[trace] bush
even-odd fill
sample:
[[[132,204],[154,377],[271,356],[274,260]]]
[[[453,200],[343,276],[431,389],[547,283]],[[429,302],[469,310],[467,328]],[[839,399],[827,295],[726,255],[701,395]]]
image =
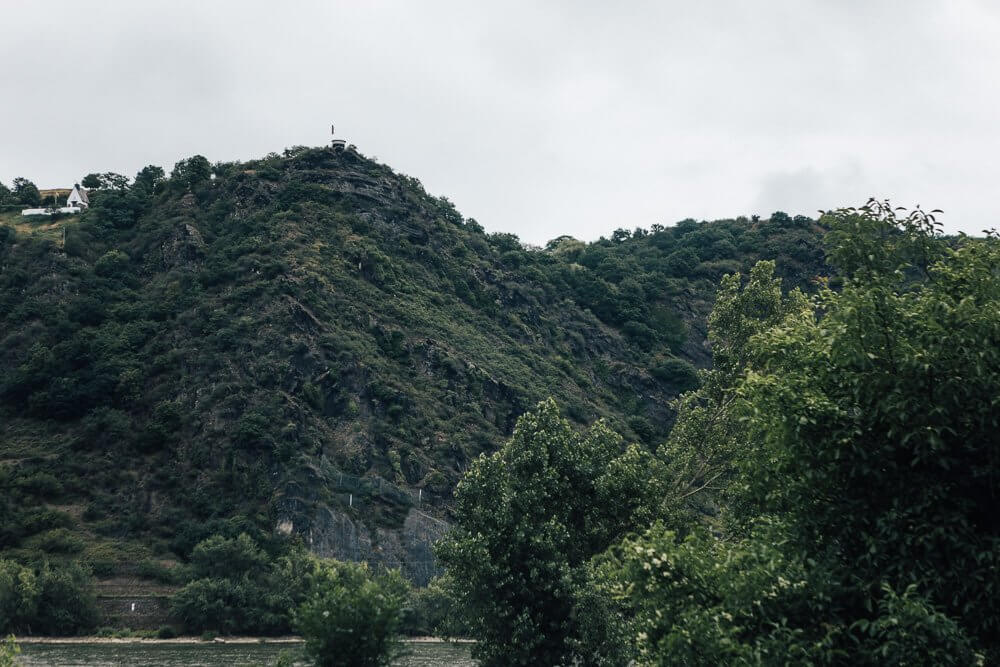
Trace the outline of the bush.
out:
[[[161,626],[157,631],[155,636],[159,639],[172,639],[178,636],[176,629],[172,626],[166,625],[167,626]]]
[[[174,584],[181,583],[179,580],[179,572],[172,568],[167,567],[157,561],[149,559],[145,559],[138,564],[138,570],[137,574],[141,577],[166,584]]]
[[[18,486],[26,492],[40,497],[51,498],[55,498],[59,496],[63,493],[63,485],[54,475],[44,472],[37,472],[18,480]]]
[[[677,358],[667,358],[650,369],[650,374],[659,380],[672,386],[680,393],[697,388],[700,383],[696,369],[687,361]]]
[[[305,653],[314,664],[321,667],[361,667],[390,665],[401,653],[401,644],[398,637],[408,586],[401,574],[395,570],[374,576],[366,564],[326,562],[321,566],[315,577],[310,597],[296,610],[294,626],[306,641]]]
[[[80,552],[85,548],[86,544],[82,538],[65,528],[57,528],[37,534],[24,542],[29,548],[53,554],[71,554]]]
[[[121,274],[127,270],[129,262],[129,257],[123,252],[119,250],[111,250],[98,259],[94,266],[94,271],[98,276],[105,277],[112,277]]]
[[[446,575],[432,579],[426,587],[413,589],[410,593],[404,610],[401,631],[404,635],[417,636],[470,637],[469,623],[460,612],[452,590],[455,586]]]
[[[979,660],[967,635],[950,619],[917,594],[914,585],[898,596],[886,583],[872,606],[874,613],[855,620],[843,613],[857,602],[857,591],[839,581],[829,562],[821,562],[790,550],[782,525],[761,521],[747,540],[723,541],[697,531],[681,541],[675,533],[656,525],[640,537],[626,540],[614,553],[614,557],[597,570],[596,580],[610,583],[609,595],[627,600],[634,614],[633,621],[642,664],[722,665],[801,664],[845,664],[842,658],[850,656],[850,664],[925,665],[973,665]]]
[[[0,667],[13,667],[18,664],[16,660],[17,656],[20,652],[19,646],[17,645],[13,636],[10,636],[0,642]]]

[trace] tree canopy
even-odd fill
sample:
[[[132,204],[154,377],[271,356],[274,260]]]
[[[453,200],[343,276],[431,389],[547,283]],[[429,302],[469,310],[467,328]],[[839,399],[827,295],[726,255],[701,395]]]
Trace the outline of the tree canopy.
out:
[[[706,401],[684,400],[678,422],[695,462],[707,460],[693,443],[710,442],[728,480],[714,535],[698,524],[685,533],[661,525],[620,545],[609,569],[619,577],[610,590],[633,608],[641,654],[652,664],[773,664],[789,659],[826,664],[973,664],[978,650],[997,658],[1000,528],[994,511],[998,494],[997,398],[1000,387],[1000,244],[996,238],[946,240],[938,234],[933,215],[918,211],[902,216],[882,202],[827,214],[829,257],[844,279],[839,290],[824,284],[811,300],[795,297],[777,311],[778,294],[764,301],[755,296],[767,269],[758,267],[741,293],[738,278],[725,280],[714,315],[717,374],[728,373],[711,419],[701,419]]]
[[[463,593],[486,664],[599,664],[610,655],[630,656],[647,665],[910,664],[966,665],[998,660],[1000,524],[997,519],[1000,367],[1000,239],[942,238],[933,213],[899,211],[873,200],[861,208],[826,213],[828,259],[838,272],[836,281],[821,279],[815,293],[785,292],[771,262],[760,262],[745,281],[738,273],[724,278],[708,325],[715,366],[700,374],[700,387],[678,399],[675,429],[655,454],[638,447],[616,456],[611,433],[574,435],[549,403],[520,421],[513,438],[493,457],[480,459],[458,487],[457,530],[442,548],[442,561],[469,588]],[[614,521],[604,521],[601,512],[611,497],[621,506]],[[613,497],[601,495],[606,480],[615,480]],[[624,499],[641,499],[634,507],[622,506]],[[620,465],[630,455],[640,466]]]
[[[582,664],[621,664],[623,656],[616,626],[600,610],[601,600],[592,594],[586,563],[621,538],[627,527],[648,518],[649,507],[656,505],[657,488],[647,483],[651,457],[636,446],[623,451],[621,439],[599,422],[583,433],[575,431],[550,399],[519,418],[512,437],[497,453],[477,459],[456,490],[456,528],[438,547],[438,554],[452,579],[460,613],[468,618],[479,641],[473,652],[485,665]]]

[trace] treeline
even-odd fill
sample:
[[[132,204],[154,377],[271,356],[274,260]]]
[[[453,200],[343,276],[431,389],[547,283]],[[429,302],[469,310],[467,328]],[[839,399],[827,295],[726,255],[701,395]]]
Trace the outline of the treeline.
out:
[[[217,633],[271,635],[296,632],[306,640],[300,654],[312,664],[350,667],[388,665],[402,653],[400,634],[415,628],[410,586],[397,570],[374,573],[364,564],[320,560],[308,554],[300,545],[285,544],[279,556],[262,550],[245,532],[233,539],[216,536],[196,545],[185,574],[193,579],[172,598],[171,611],[185,631],[211,637]],[[90,574],[77,565],[26,567],[0,559],[0,634],[68,636],[94,630],[99,620]],[[13,658],[14,645],[2,644],[0,658]],[[164,626],[157,635],[166,638],[177,636],[173,626]]]
[[[746,280],[736,273],[724,278],[709,324],[715,366],[701,373],[701,386],[677,400],[678,420],[663,446],[622,445],[622,439],[601,422],[581,433],[560,416],[556,402],[546,401],[520,419],[513,436],[496,454],[479,458],[456,488],[456,528],[438,548],[462,616],[471,620],[480,664],[689,665],[969,665],[1000,660],[1000,527],[995,510],[1000,485],[996,402],[1000,383],[1000,238],[944,240],[932,213],[902,214],[875,200],[864,207],[827,213],[829,260],[843,280],[836,290],[824,283],[817,293],[785,292],[771,262],[758,263]]]
[[[394,643],[400,635],[429,635],[437,632],[462,633],[465,627],[450,616],[454,605],[442,583],[433,580],[428,587],[415,588],[396,570],[370,570],[366,564],[345,563],[314,557],[298,540],[266,534],[239,520],[213,523],[221,532],[196,542],[180,563],[168,568],[149,563],[139,574],[178,588],[169,601],[171,623],[159,629],[158,636],[168,638],[182,633],[201,636],[230,635],[278,636],[301,632],[323,633],[304,629],[301,625],[317,623],[303,608],[317,599],[340,599],[319,610],[343,615],[338,633],[368,633],[371,641]],[[70,636],[91,633],[108,622],[98,612],[95,580],[91,569],[73,559],[24,565],[0,558],[0,634]]]

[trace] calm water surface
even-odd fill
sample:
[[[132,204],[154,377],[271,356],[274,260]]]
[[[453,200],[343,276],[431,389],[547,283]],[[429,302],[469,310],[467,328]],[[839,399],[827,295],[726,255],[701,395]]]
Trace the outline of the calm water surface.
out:
[[[288,649],[289,645],[271,644],[218,644],[210,643],[188,644],[102,644],[40,643],[36,644],[22,644],[21,663],[26,667],[46,666],[65,667],[205,667],[266,666],[275,664],[281,651]],[[476,667],[470,656],[470,648],[467,644],[457,645],[442,643],[407,643],[411,654],[397,663],[401,667]]]

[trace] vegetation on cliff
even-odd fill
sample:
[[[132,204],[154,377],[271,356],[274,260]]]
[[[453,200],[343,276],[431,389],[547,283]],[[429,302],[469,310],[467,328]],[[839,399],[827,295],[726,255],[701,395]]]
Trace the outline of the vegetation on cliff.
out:
[[[488,234],[444,199],[429,196],[417,181],[351,152],[298,148],[247,163],[211,164],[199,155],[179,162],[168,177],[157,167],[145,168],[132,180],[96,173],[89,211],[61,222],[65,236],[0,224],[0,513],[0,551],[24,564],[84,561],[99,578],[125,573],[175,582],[168,569],[191,558],[194,545],[211,536],[270,535],[280,524],[308,541],[329,516],[346,517],[345,536],[364,530],[374,540],[333,555],[379,560],[426,582],[430,557],[400,552],[385,541],[415,512],[447,521],[452,487],[476,456],[496,449],[528,406],[552,395],[576,424],[602,418],[627,440],[653,446],[664,438],[674,417],[669,400],[698,381],[694,368],[708,364],[703,325],[719,276],[772,257],[788,283],[805,285],[824,272],[817,223],[776,213],[766,221],[742,219],[618,232],[593,244],[560,237],[543,248],[527,248],[510,234]]]

